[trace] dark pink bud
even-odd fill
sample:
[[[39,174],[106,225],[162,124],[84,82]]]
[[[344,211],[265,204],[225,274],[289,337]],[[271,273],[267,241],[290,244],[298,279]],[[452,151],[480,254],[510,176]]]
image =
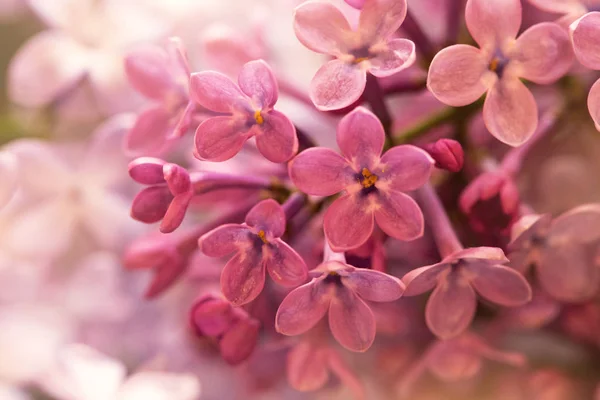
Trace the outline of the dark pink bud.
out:
[[[189,173],[186,169],[176,164],[168,163],[163,166],[162,170],[164,177],[170,190],[172,194],[176,196],[180,194],[192,191],[192,187]]]
[[[233,320],[233,309],[230,303],[223,298],[217,295],[211,293],[203,296],[197,299],[190,312],[190,322],[192,327],[198,335],[213,337],[217,337],[223,334],[231,328]]]
[[[150,157],[141,157],[131,161],[128,167],[129,174],[136,182],[147,185],[153,185],[165,183],[165,179],[163,171],[163,167],[166,163],[161,159]]]
[[[142,237],[131,244],[126,250],[123,259],[125,267],[129,269],[149,269],[161,264],[173,262],[178,257],[176,249],[169,241],[166,236],[157,234],[149,236]]]
[[[182,276],[186,269],[187,265],[186,261],[177,253],[167,262],[162,263],[154,267],[154,276],[145,294],[145,298],[153,298],[157,296],[173,285],[176,280]]]
[[[238,319],[223,336],[219,343],[220,351],[223,358],[226,362],[232,365],[236,365],[246,360],[252,354],[257,342],[260,328],[260,324],[256,319],[246,316]],[[238,309],[234,311],[242,311]]]
[[[462,169],[464,162],[464,153],[462,147],[459,142],[451,139],[440,139],[434,143],[430,143],[424,146],[424,150],[428,152],[435,161],[435,165],[437,168],[444,169],[451,172],[457,172]]]
[[[133,201],[131,209],[131,217],[139,221],[146,223],[152,223],[160,221],[166,214],[170,204],[174,197],[173,196],[166,186],[153,186],[145,189],[136,195]]]

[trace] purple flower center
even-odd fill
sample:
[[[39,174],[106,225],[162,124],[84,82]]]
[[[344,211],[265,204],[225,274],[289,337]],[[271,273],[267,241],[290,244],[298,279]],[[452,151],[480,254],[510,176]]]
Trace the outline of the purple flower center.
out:
[[[342,286],[341,277],[337,272],[333,271],[330,271],[324,281],[325,283],[330,284],[334,284],[337,286]]]
[[[353,63],[357,64],[363,61],[365,61],[373,57],[373,55],[369,49],[368,47],[363,47],[350,51],[350,53],[354,58]]]
[[[496,73],[499,78],[502,78],[505,69],[509,61],[507,58],[500,54],[498,54],[493,57],[488,66],[489,70]]]

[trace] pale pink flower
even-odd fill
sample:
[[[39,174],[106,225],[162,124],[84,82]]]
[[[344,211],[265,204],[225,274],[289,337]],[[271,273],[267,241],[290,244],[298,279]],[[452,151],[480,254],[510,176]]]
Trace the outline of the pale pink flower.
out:
[[[283,209],[275,200],[269,199],[259,203],[248,213],[244,224],[225,224],[207,233],[200,238],[199,245],[203,253],[212,257],[222,257],[235,252],[235,254],[225,266],[221,276],[221,289],[226,298],[234,305],[242,305],[254,300],[261,292],[265,283],[265,275],[267,271],[273,280],[277,283],[284,286],[296,286],[304,282],[307,277],[307,268],[301,256],[281,239],[286,227],[286,217]]]
[[[294,12],[294,30],[300,42],[313,51],[334,56],[335,60],[329,61],[318,70],[312,80],[310,88],[310,97],[319,110],[337,110],[350,105],[359,99],[365,89],[367,72],[378,77],[390,76],[411,66],[415,60],[415,44],[410,40],[392,38],[403,22],[407,11],[406,0],[366,0],[360,14],[358,28],[354,31],[340,10],[330,3],[318,0],[303,2]]]
[[[235,156],[249,138],[256,137],[256,145],[261,154],[270,161],[280,163],[288,160],[298,151],[298,141],[295,127],[287,116],[273,108],[278,99],[278,85],[274,75],[267,63],[261,60],[256,60],[245,64],[239,74],[237,85],[224,74],[213,71],[200,72],[192,74],[190,94],[193,101],[207,109],[223,115],[206,119],[197,128],[195,138],[195,154],[198,158],[210,161],[225,161]]]
[[[17,160],[15,155],[8,151],[0,151],[0,210],[13,198],[18,186],[18,177]]]
[[[282,302],[277,312],[275,326],[278,332],[291,336],[301,334],[311,329],[327,314],[330,328],[335,339],[344,347],[351,351],[364,352],[370,348],[375,338],[376,330],[375,316],[366,301],[383,302],[394,301],[401,297],[405,287],[399,279],[378,271],[357,268],[336,260],[324,262],[309,273],[314,277],[310,282],[291,291]]]
[[[532,4],[541,10],[553,13],[565,15],[557,21],[557,22],[566,27],[578,18],[590,11],[598,11],[600,8],[600,0],[527,0]]]
[[[32,139],[24,139],[10,143],[7,148],[17,157],[18,171],[21,199],[21,206],[12,213],[11,220],[3,236],[3,243],[18,254],[51,256],[56,256],[68,249],[77,232],[82,228],[91,235],[92,240],[104,248],[117,249],[132,232],[135,226],[128,217],[128,203],[118,188],[127,182],[123,174],[127,160],[119,149],[124,134],[131,125],[131,120],[125,116],[111,119],[97,129],[89,144],[75,143],[63,146]]]
[[[355,248],[366,242],[373,231],[375,221],[386,234],[401,240],[412,240],[422,235],[424,227],[422,212],[414,200],[403,192],[416,190],[427,182],[433,168],[433,159],[423,150],[411,145],[397,146],[381,155],[385,139],[385,135],[381,122],[367,109],[359,107],[344,117],[338,125],[336,139],[342,155],[328,148],[311,148],[296,156],[289,165],[289,175],[296,186],[308,195],[329,196],[342,192],[342,196],[334,201],[325,213],[324,226],[325,235],[334,251],[342,251]]]
[[[559,300],[570,302],[577,302],[592,298],[598,291],[600,287],[600,269],[597,263],[597,243],[600,238],[600,204],[590,204],[577,207],[554,219],[549,215],[528,215],[521,218],[513,227],[512,240],[509,246],[511,265],[525,273],[532,264],[536,269],[536,276],[542,288],[549,294]]]
[[[538,124],[538,109],[534,96],[520,79],[523,78],[538,84],[549,84],[554,82],[568,71],[572,63],[572,52],[567,33],[557,24],[545,22],[533,26],[517,37],[522,18],[521,0],[468,0],[465,17],[468,29],[480,48],[461,44],[450,46],[439,52],[432,61],[429,71],[427,86],[440,101],[451,106],[464,106],[474,102],[487,92],[483,108],[484,121],[489,132],[499,140],[512,146],[519,146],[532,136]]]
[[[110,0],[99,2],[92,0],[57,0],[50,2],[43,0],[29,0],[31,8],[49,28],[34,36],[25,43],[11,61],[8,74],[8,92],[11,99],[20,105],[27,107],[42,107],[48,105],[81,84],[85,80],[91,85],[93,98],[102,112],[109,114],[132,109],[137,102],[133,92],[127,85],[122,65],[122,56],[129,46],[139,42],[153,40],[164,35],[166,27],[159,19],[145,11],[140,4],[132,1]]]
[[[465,331],[471,323],[475,314],[478,294],[488,301],[503,306],[518,306],[527,303],[531,298],[531,288],[523,276],[518,272],[506,266],[502,265],[508,261],[501,249],[490,247],[478,247],[458,250],[445,257],[440,263],[415,269],[401,278],[406,285],[405,295],[412,296],[424,293],[434,289],[427,302],[425,314],[427,325],[436,336],[446,339],[456,336]]]

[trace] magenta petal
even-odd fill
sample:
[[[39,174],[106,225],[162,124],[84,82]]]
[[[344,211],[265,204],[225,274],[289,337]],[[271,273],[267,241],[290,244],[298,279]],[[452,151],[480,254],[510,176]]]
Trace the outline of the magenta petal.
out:
[[[165,165],[165,161],[157,158],[147,157],[139,157],[131,162],[128,167],[129,175],[138,183],[149,185],[161,184],[166,182],[163,173],[163,166]]]
[[[438,282],[438,278],[442,273],[450,268],[449,264],[443,263],[439,263],[428,266],[420,267],[409,272],[403,276],[402,280],[406,287],[405,286],[404,296],[412,296],[421,294],[429,291],[435,287]]]
[[[591,12],[586,14],[572,24],[570,30],[575,55],[580,62],[586,67],[597,70],[600,69],[600,49],[598,45],[597,39],[600,35],[600,12]]]
[[[511,56],[511,62],[516,64],[517,72],[518,76],[540,84],[549,84],[554,82],[567,73],[573,62],[573,55],[568,35],[562,27],[555,23],[543,22],[533,26],[520,35],[515,44],[515,52]]]
[[[159,295],[172,286],[185,272],[188,264],[180,257],[177,257],[169,262],[165,262],[159,265],[155,268],[154,275],[151,282],[144,295],[147,298],[153,298]]]
[[[500,265],[492,265],[481,263],[470,263],[465,267],[473,274],[470,282],[473,287],[481,296],[494,303],[504,306],[510,307],[523,305],[531,300],[532,293],[531,288],[526,279],[518,272],[513,269]]]
[[[192,191],[187,193],[183,193],[176,195],[170,204],[166,212],[160,225],[160,231],[163,233],[171,233],[181,225],[186,214],[189,203],[194,195]]]
[[[327,362],[328,356],[327,348],[314,346],[310,341],[301,341],[288,353],[287,360],[287,378],[290,386],[299,391],[311,391],[319,389],[325,385],[329,378],[329,370]]]
[[[538,121],[538,111],[536,102],[532,94],[526,86],[517,78],[506,78],[498,81],[488,93],[484,103],[483,114],[485,125],[492,135],[502,142],[512,146],[519,146],[529,139],[535,131]]]
[[[274,281],[280,285],[290,287],[297,286],[305,282],[308,276],[306,264],[300,255],[292,248],[284,242],[277,238],[271,245],[262,251],[269,252],[265,261],[267,270]]]
[[[376,332],[376,321],[373,313],[366,303],[350,290],[343,287],[338,287],[336,291],[336,295],[332,297],[329,312],[329,325],[334,338],[346,349],[357,352],[364,352],[371,346],[374,340]]]
[[[147,97],[156,100],[163,100],[173,85],[173,80],[169,66],[170,61],[167,52],[158,47],[153,46],[149,46],[133,50],[125,56],[125,72],[130,83],[135,89]]]
[[[250,248],[235,254],[231,260],[226,264],[222,272],[220,282],[223,295],[235,306],[240,306],[248,303],[255,299],[261,292],[264,286],[265,280],[265,267],[258,253]]]
[[[171,133],[174,127],[171,123],[171,115],[163,108],[159,106],[147,109],[138,116],[134,125],[128,133],[125,139],[125,146],[127,151],[132,154],[143,155],[159,153],[165,146],[167,142],[167,138]]]
[[[591,243],[600,239],[600,203],[592,203],[578,206],[563,214],[554,219],[551,224],[551,243],[555,243],[560,244],[561,240],[583,243]]]
[[[274,238],[279,238],[284,234],[286,225],[286,217],[282,206],[273,199],[268,199],[260,202],[251,209],[246,216],[245,223],[249,226],[260,230],[264,230],[266,234]]]
[[[600,282],[600,269],[595,261],[593,252],[589,254],[592,249],[588,246],[573,244],[566,244],[559,247],[546,247],[543,251],[542,257],[537,267],[538,278],[542,286],[552,297],[565,302],[580,302],[588,300],[597,293]]]
[[[433,170],[434,162],[430,155],[423,150],[411,145],[400,145],[392,148],[385,153],[381,158],[377,173],[380,179],[377,184],[379,188],[405,192],[415,190],[427,183]]]
[[[595,124],[597,130],[600,130],[600,80],[597,80],[592,86],[589,92],[588,97],[587,103],[589,112]]]
[[[401,297],[404,290],[404,284],[397,278],[378,271],[363,269],[357,269],[340,279],[344,285],[365,300],[379,302],[387,302],[396,300]]]
[[[324,217],[324,233],[331,247],[334,251],[339,252],[355,248],[366,242],[371,235],[374,225],[373,213],[368,208],[368,204],[366,199],[361,199],[360,194],[342,196],[334,201],[327,210]]]
[[[350,44],[350,40],[355,36],[352,31],[348,22],[340,10],[333,5],[323,1],[309,1],[297,7],[294,14],[294,30],[298,39],[303,45],[312,50],[319,53],[337,55],[346,53]]]
[[[260,329],[260,323],[253,319],[240,319],[229,328],[222,337],[219,342],[219,349],[224,360],[231,365],[236,365],[244,361],[250,357],[258,341]]]
[[[380,52],[373,58],[369,60],[370,63],[369,72],[378,77],[387,77],[403,70],[411,66],[414,62],[416,58],[415,45],[412,41],[405,39],[393,39],[387,43],[387,50]]]
[[[313,279],[312,281],[293,290],[286,296],[280,305],[275,318],[275,326],[277,331],[285,335],[293,336],[301,334],[307,331],[316,325],[324,316],[329,308],[330,300],[330,294],[326,285],[323,284],[322,279]]]
[[[197,157],[210,161],[225,161],[235,156],[241,149],[249,137],[246,131],[243,122],[228,116],[219,116],[209,118],[202,122],[198,127],[195,134],[195,148]]]
[[[453,45],[442,50],[436,54],[430,65],[427,82],[427,86],[435,97],[443,103],[453,106],[464,106],[472,103],[482,96],[488,88],[483,78],[488,69],[488,60],[480,50],[472,46],[464,45]]]
[[[424,227],[424,219],[421,210],[415,201],[409,196],[403,193],[394,191],[390,191],[384,195],[383,193],[378,197],[379,207],[374,211],[375,219],[379,227],[387,234],[397,239],[407,241],[413,240],[423,235]]]
[[[222,113],[229,113],[235,108],[247,103],[247,98],[233,81],[228,77],[221,73],[213,71],[206,71],[192,74],[190,80],[190,97],[197,103],[209,110]]]
[[[247,63],[243,66],[238,77],[238,83],[241,90],[248,96],[253,99],[259,108],[272,108],[278,99],[278,87],[277,82],[272,70],[266,62],[262,60],[255,60]]]
[[[352,182],[352,178],[353,172],[348,165],[345,159],[333,150],[326,148],[311,148],[302,152],[293,159],[289,164],[289,175],[294,184],[303,192],[311,195],[324,196],[329,196],[341,191]]]
[[[131,213],[132,218],[145,223],[152,223],[160,221],[164,216],[170,204],[173,199],[173,195],[171,194],[166,186],[153,186],[145,189],[138,193],[132,202]]]
[[[465,19],[468,29],[472,36],[482,49],[489,51],[502,47],[508,41],[516,38],[518,32],[522,21],[522,8],[520,0],[468,0],[466,7]]]
[[[403,22],[406,16],[407,10],[407,0],[370,0],[365,2],[359,17],[359,26],[358,30],[362,39],[368,43],[378,41],[378,39],[386,39],[395,33]]]
[[[205,234],[199,239],[199,246],[202,252],[208,256],[213,257],[220,257],[225,256],[248,246],[250,233],[248,228],[246,226],[238,224],[226,224],[220,226]]]
[[[332,60],[323,65],[317,72],[313,78],[310,85],[310,98],[318,109],[323,111],[336,110],[349,106],[360,98],[364,90],[366,83],[366,72],[356,65],[351,65],[339,60]]]
[[[270,111],[262,114],[264,118],[264,124],[260,127],[262,128],[256,135],[256,144],[258,149],[265,158],[272,162],[278,163],[282,163],[287,161],[295,155],[298,150],[298,140],[296,134],[296,130],[293,124],[287,116],[280,112],[275,110]]]
[[[477,247],[463,249],[452,254],[444,259],[444,262],[450,263],[454,261],[462,259],[467,260],[475,260],[481,263],[487,263],[492,265],[504,263],[509,261],[506,257],[502,249],[495,247],[490,247],[483,246]]]
[[[338,125],[337,130],[336,139],[342,153],[353,166],[355,170],[359,171],[363,168],[373,169],[379,159],[381,153],[385,142],[385,136],[384,129],[379,119],[370,111],[362,107],[358,107],[352,111],[341,119]]]
[[[547,11],[553,13],[562,14],[566,14],[583,11],[584,7],[584,1],[578,0],[527,0],[533,5],[541,10]]]
[[[443,339],[447,339],[456,336],[466,330],[472,321],[476,310],[476,299],[475,292],[469,284],[460,274],[453,272],[443,280],[439,282],[429,299],[426,306],[426,321],[429,328],[435,335]]]

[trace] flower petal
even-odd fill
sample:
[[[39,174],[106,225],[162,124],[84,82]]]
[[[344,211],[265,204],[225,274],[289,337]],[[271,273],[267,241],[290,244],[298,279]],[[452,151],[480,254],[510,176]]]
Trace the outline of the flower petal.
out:
[[[290,386],[299,391],[311,391],[319,389],[325,385],[329,378],[329,370],[327,362],[328,356],[327,349],[313,345],[310,341],[301,341],[288,353],[287,360],[287,378]]]
[[[186,214],[188,206],[194,195],[192,191],[175,195],[168,208],[162,220],[159,228],[162,233],[171,233],[181,225]]]
[[[238,83],[240,88],[248,97],[252,98],[259,108],[272,108],[278,100],[278,84],[273,72],[267,63],[263,60],[255,60],[247,63],[243,66],[238,77]]]
[[[402,192],[415,190],[427,183],[433,170],[434,162],[427,152],[415,146],[409,145],[400,145],[392,148],[385,153],[381,158],[377,173],[379,180],[376,186],[382,190],[388,189]]]
[[[404,293],[405,296],[412,296],[421,294],[431,290],[436,286],[440,275],[450,268],[450,265],[446,263],[438,263],[432,265],[421,267],[413,270],[404,275],[402,279],[403,282],[406,286]]]
[[[359,26],[358,31],[360,32],[362,40],[371,43],[379,40],[386,39],[395,33],[402,24],[406,16],[407,10],[407,0],[370,0],[365,2],[359,17]]]
[[[595,124],[596,129],[600,131],[600,79],[594,83],[590,89],[588,96],[587,103],[589,112]]]
[[[235,306],[240,306],[248,303],[255,299],[261,292],[264,286],[265,280],[265,266],[259,255],[252,247],[235,254],[231,260],[226,264],[222,272],[220,282],[223,295]]]
[[[301,43],[308,48],[318,53],[337,55],[346,53],[350,44],[350,40],[354,35],[347,20],[339,9],[332,4],[322,1],[307,1],[296,8],[294,15],[294,29],[296,36]]]
[[[343,284],[359,296],[364,299],[369,301],[384,302],[394,301],[401,297],[404,289],[404,284],[397,278],[378,271],[363,269],[357,269],[341,278]]]
[[[323,111],[336,110],[346,107],[352,104],[360,98],[364,90],[366,83],[366,72],[359,67],[351,65],[339,60],[332,60],[323,65],[317,72],[313,78],[310,85],[310,98],[318,109]]]
[[[378,161],[384,145],[385,137],[384,129],[379,119],[370,111],[362,107],[357,107],[341,119],[337,128],[336,139],[342,153],[358,172],[363,168],[373,169],[374,165]]]
[[[256,144],[258,149],[263,156],[271,162],[280,163],[286,162],[295,155],[298,150],[298,141],[295,127],[289,118],[282,113],[276,110],[272,110],[263,114],[264,122],[260,130],[256,135]]]
[[[415,201],[409,196],[403,193],[394,191],[390,191],[387,195],[382,193],[379,197],[379,207],[374,211],[375,219],[379,227],[387,234],[397,239],[407,241],[413,240],[423,235],[424,227],[424,218],[421,210]]]
[[[128,153],[134,155],[147,155],[160,153],[165,147],[167,143],[167,137],[170,135],[174,128],[171,122],[171,116],[167,110],[161,107],[152,107],[142,112],[137,118],[133,127],[129,130],[125,139],[125,148]]]
[[[322,196],[330,196],[343,190],[348,184],[352,182],[352,173],[345,159],[333,150],[319,147],[320,148],[310,148],[302,152],[291,161],[288,168],[290,178],[297,187],[303,192],[311,195]]]
[[[597,40],[600,34],[600,12],[591,12],[584,15],[570,26],[570,32],[573,44],[575,55],[579,61],[586,67],[597,70],[600,69],[600,51]]]
[[[589,246],[571,243],[558,247],[546,247],[543,252],[541,260],[537,268],[538,278],[542,286],[552,297],[565,302],[580,302],[588,300],[598,292],[600,281],[600,268],[595,259],[595,255]]]
[[[334,338],[345,348],[351,351],[360,352],[366,351],[372,344],[374,340],[376,332],[376,321],[373,313],[366,303],[350,290],[344,287],[337,287],[336,295],[332,297],[329,312],[329,325]]]
[[[250,232],[246,226],[239,224],[224,224],[201,236],[198,243],[201,250],[205,255],[212,257],[220,257],[225,256],[246,247],[249,242],[249,236]]]
[[[579,12],[584,9],[583,1],[579,0],[527,0],[532,4],[539,9],[553,13],[566,14],[574,13],[575,12]]]
[[[428,75],[427,86],[434,96],[443,103],[453,106],[464,106],[472,103],[482,96],[488,88],[483,78],[488,69],[488,60],[480,50],[472,46],[464,45],[454,45],[446,48],[437,53],[430,66]]]
[[[595,203],[578,206],[564,213],[553,220],[550,227],[550,236],[549,240],[551,244],[567,242],[590,243],[600,239],[600,204]]]
[[[275,327],[278,332],[290,336],[298,335],[307,331],[316,325],[328,311],[330,302],[330,295],[325,284],[323,284],[322,279],[313,279],[312,281],[293,290],[286,296],[280,305],[275,318]]]
[[[380,77],[385,77],[390,76],[411,66],[416,59],[415,45],[412,41],[405,39],[393,39],[387,43],[387,47],[385,51],[378,53],[376,57],[370,59],[369,62],[370,63],[369,72],[375,76]]]
[[[254,319],[246,318],[248,319],[241,319],[232,325],[225,333],[219,341],[219,349],[224,360],[231,365],[236,365],[248,359],[254,350],[258,341],[260,329],[260,323]]]
[[[225,161],[235,156],[242,148],[244,144],[248,139],[249,135],[245,128],[244,123],[229,116],[218,116],[209,118],[202,122],[198,127],[195,134],[195,146],[196,156],[201,159],[209,161]]]
[[[474,291],[467,281],[461,277],[458,273],[451,273],[443,280],[439,282],[429,299],[426,306],[426,323],[430,330],[437,336],[443,339],[447,339],[458,335],[466,330],[472,321],[476,310],[476,297]]]
[[[507,306],[511,307],[523,305],[531,300],[532,294],[531,288],[525,278],[518,272],[511,268],[500,265],[491,265],[483,263],[469,263],[466,267],[473,275],[470,282],[474,289],[483,297],[492,302],[503,306]]]
[[[133,180],[139,183],[147,185],[154,185],[164,183],[166,183],[163,172],[163,168],[166,163],[164,160],[158,158],[148,157],[140,157],[129,163],[128,170],[129,174]]]
[[[274,281],[282,286],[295,287],[305,282],[308,276],[306,264],[300,255],[286,243],[277,238],[268,249],[269,253],[265,261],[267,270]]]
[[[245,222],[248,226],[262,230],[267,234],[275,238],[279,238],[284,234],[286,225],[286,217],[282,206],[273,199],[268,199],[260,202],[251,209],[246,216]]]
[[[8,71],[8,95],[11,100],[25,107],[40,107],[46,105],[74,86],[84,75],[88,66],[89,60],[82,46],[64,33],[50,30],[37,34],[23,45],[12,59]]]
[[[190,93],[191,99],[205,108],[215,112],[225,113],[229,113],[235,108],[247,103],[247,98],[237,85],[228,77],[221,73],[213,71],[205,71],[192,74],[190,80]]]
[[[374,225],[374,220],[373,213],[368,208],[368,204],[365,199],[361,199],[360,193],[352,195],[345,195],[337,199],[330,205],[325,214],[324,219],[324,233],[331,247],[334,251],[339,252],[355,248],[366,242],[371,235]]]
[[[444,262],[450,263],[454,261],[463,259],[466,260],[473,260],[494,265],[508,262],[509,261],[506,257],[502,249],[495,247],[490,247],[483,246],[477,247],[463,249],[452,254],[444,259]]]
[[[489,52],[502,47],[506,42],[516,38],[518,32],[522,21],[522,8],[520,0],[468,0],[466,7],[465,20],[469,31],[481,49],[485,49]]]
[[[573,55],[568,35],[562,27],[555,23],[543,22],[533,26],[520,35],[515,44],[515,52],[510,56],[511,60],[516,66],[518,76],[539,84],[549,84],[554,82],[567,73],[573,62]],[[510,68],[514,68],[512,63]]]
[[[140,191],[133,200],[131,207],[131,217],[138,221],[146,223],[154,223],[160,221],[166,213],[170,203],[173,199],[173,195],[171,194],[166,186],[151,186]]]
[[[126,55],[124,65],[126,74],[130,84],[139,92],[148,98],[156,100],[162,101],[174,84],[170,69],[168,53],[158,46],[146,46],[132,50]]]
[[[535,131],[538,121],[538,111],[536,102],[532,94],[526,86],[517,78],[506,78],[498,81],[489,91],[484,103],[483,112],[485,125],[492,135],[502,142],[512,146],[519,146],[529,139]]]
[[[201,385],[197,376],[191,373],[172,373],[153,371],[142,371],[129,376],[125,382],[121,385],[115,398],[122,400],[150,399],[161,400],[193,400],[199,398],[201,391]]]
[[[12,198],[18,187],[18,172],[17,159],[15,155],[8,151],[0,151],[0,176],[2,177],[2,181],[0,184],[0,209],[2,209]]]

